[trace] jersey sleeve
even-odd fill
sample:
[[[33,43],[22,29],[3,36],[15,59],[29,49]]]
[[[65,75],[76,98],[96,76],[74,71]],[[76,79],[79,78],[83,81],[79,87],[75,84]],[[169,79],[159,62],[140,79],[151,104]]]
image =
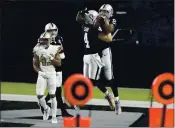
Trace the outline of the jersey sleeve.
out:
[[[38,47],[39,43],[37,43],[33,49],[33,54],[36,54]]]

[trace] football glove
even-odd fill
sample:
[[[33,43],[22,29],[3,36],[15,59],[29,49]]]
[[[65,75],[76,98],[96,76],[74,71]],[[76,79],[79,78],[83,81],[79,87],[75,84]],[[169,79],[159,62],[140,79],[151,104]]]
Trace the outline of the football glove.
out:
[[[87,14],[88,12],[87,8],[86,7],[85,9],[80,11],[80,13],[84,18],[86,12]]]

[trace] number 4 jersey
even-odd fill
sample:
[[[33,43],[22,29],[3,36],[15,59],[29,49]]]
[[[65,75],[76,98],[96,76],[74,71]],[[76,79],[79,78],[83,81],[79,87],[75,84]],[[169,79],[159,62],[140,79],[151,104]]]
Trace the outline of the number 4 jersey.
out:
[[[84,37],[84,41],[85,53],[84,53],[85,55],[99,53],[101,50],[101,42],[99,42],[98,36],[99,32],[102,32],[96,28],[93,27],[83,26]]]
[[[99,39],[98,38],[98,34],[102,32],[102,31],[101,27],[98,28],[90,27],[87,25],[83,25],[82,28],[83,26],[84,38],[84,43],[85,51],[85,55],[88,54],[92,54],[97,53],[101,54],[101,51],[106,48],[110,47],[110,44],[103,41]],[[114,18],[110,18],[109,20],[110,24],[113,24],[115,28],[116,24],[116,20]]]

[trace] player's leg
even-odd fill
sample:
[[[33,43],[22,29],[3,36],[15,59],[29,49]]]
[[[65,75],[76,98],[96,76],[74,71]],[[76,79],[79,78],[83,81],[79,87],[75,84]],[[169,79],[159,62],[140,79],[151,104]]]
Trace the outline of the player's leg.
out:
[[[36,92],[39,103],[43,109],[43,120],[47,120],[49,117],[50,108],[46,103],[45,99],[44,98],[44,94],[47,84],[47,83],[46,79],[39,75],[38,76],[36,87]]]
[[[106,90],[105,86],[101,86],[101,84],[99,82],[101,71],[102,67],[101,63],[100,65],[101,60],[100,56],[95,56],[95,58],[92,54],[90,57],[89,68],[88,73],[89,71],[88,75],[89,73],[89,77],[93,83],[93,84],[99,88],[99,90],[105,94],[109,93],[107,89]]]
[[[105,77],[108,81],[107,86],[110,86],[112,90],[114,95],[115,105],[115,109],[117,114],[120,114],[121,112],[120,102],[119,99],[118,88],[116,84],[115,83],[113,73],[112,57],[112,54],[110,48],[108,48],[104,50],[103,49],[102,60],[105,65],[104,68],[104,75]]]
[[[48,91],[50,96],[51,102],[52,116],[51,124],[52,123],[57,123],[56,115],[57,111],[57,106],[56,93],[55,95],[56,91],[56,73],[49,75],[48,82],[47,80],[48,84]]]
[[[69,114],[65,108],[65,105],[63,104],[62,95],[62,87],[61,89],[62,83],[62,72],[60,71],[61,72],[57,72],[56,75],[56,87],[57,85],[56,92],[56,97],[59,108],[60,107],[62,115],[62,117],[74,117],[70,114]]]
[[[45,98],[46,102],[47,103],[50,99],[50,97],[49,92]]]
[[[49,107],[48,101],[50,100],[50,97],[49,92],[45,98],[46,103]],[[42,113],[44,114],[44,109],[40,104],[39,102],[38,106],[39,105]]]
[[[83,62],[84,60],[83,65],[83,74],[84,76],[89,78],[89,65],[87,61],[89,60],[87,60],[88,58],[87,59],[86,54],[83,58]]]

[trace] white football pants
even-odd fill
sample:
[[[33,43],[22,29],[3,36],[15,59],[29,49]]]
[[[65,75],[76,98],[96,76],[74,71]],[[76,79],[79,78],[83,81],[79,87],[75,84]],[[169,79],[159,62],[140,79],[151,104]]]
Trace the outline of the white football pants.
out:
[[[62,71],[58,72],[56,74],[56,87],[61,87],[62,85]]]
[[[106,65],[103,67],[104,71],[104,75],[107,80],[111,80],[114,76],[113,75],[113,70],[112,59],[112,55],[111,48],[107,48],[103,50],[102,53],[102,59],[101,57],[102,62]]]
[[[103,62],[102,62],[100,57],[98,53],[94,54],[84,55],[83,59],[84,63],[83,68],[83,72],[84,76],[85,76],[91,79],[95,80],[99,80],[101,71],[101,69],[104,65]]]
[[[56,72],[42,72],[42,74],[39,73],[38,76],[36,87],[36,94],[39,95],[44,95],[44,93],[47,87],[48,89],[48,91],[50,95],[51,95],[55,94],[56,90]]]

